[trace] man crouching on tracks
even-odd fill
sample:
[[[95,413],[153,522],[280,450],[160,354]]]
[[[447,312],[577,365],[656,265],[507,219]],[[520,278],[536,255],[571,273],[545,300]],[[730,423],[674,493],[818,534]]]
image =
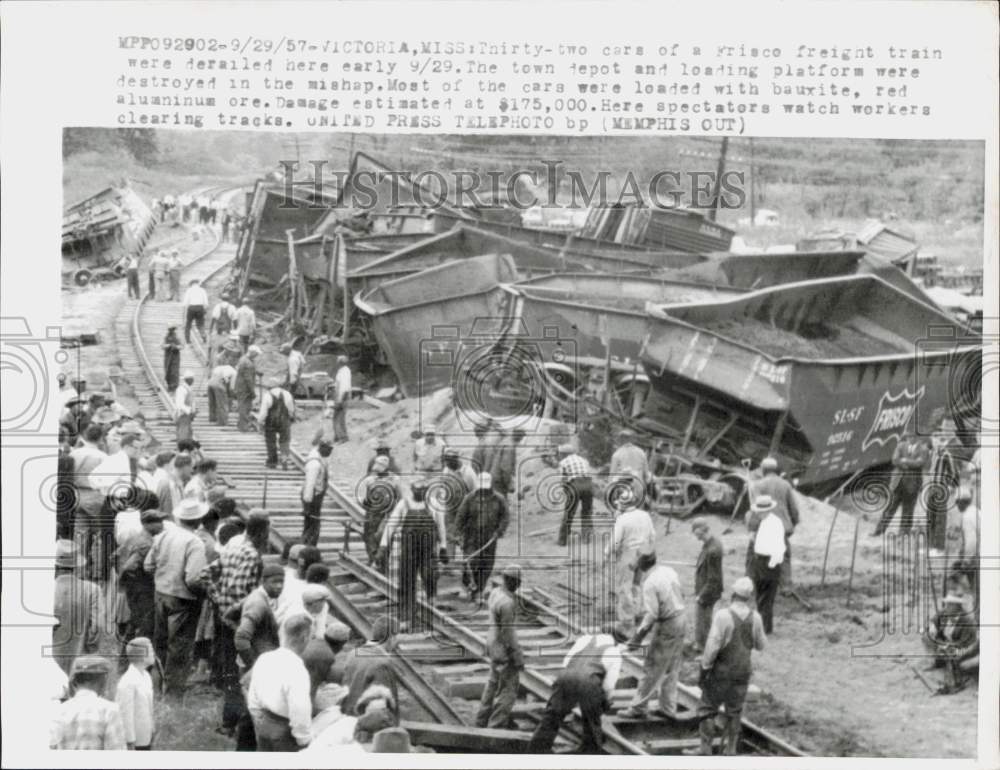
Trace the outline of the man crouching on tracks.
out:
[[[601,754],[604,737],[601,722],[602,714],[611,711],[613,694],[622,667],[622,656],[620,647],[628,638],[628,631],[620,624],[604,628],[603,633],[581,635],[563,661],[564,670],[555,679],[552,693],[528,747],[528,753],[550,753],[557,733],[566,715],[579,705],[583,726],[583,740],[574,753]]]
[[[741,577],[733,584],[731,606],[715,612],[701,662],[699,682],[702,692],[698,709],[700,746],[697,750],[684,751],[688,754],[711,755],[713,751],[712,742],[716,735],[716,720],[721,716],[724,722],[722,754],[735,755],[740,733],[742,711],[751,675],[751,650],[763,650],[766,638],[761,615],[749,605],[753,592],[753,583],[749,577]],[[719,714],[720,705],[725,707],[724,717]]]
[[[426,500],[427,480],[418,477],[410,484],[411,500],[404,496],[399,500],[386,522],[379,549],[378,562],[386,564],[395,535],[399,533],[398,603],[401,615],[400,630],[414,632],[421,626],[430,631],[431,618],[429,613],[417,613],[416,580],[419,573],[428,604],[432,602],[436,592],[436,577],[434,559],[436,541],[438,548],[438,556],[442,563],[448,563],[444,512],[435,506],[429,505]]]

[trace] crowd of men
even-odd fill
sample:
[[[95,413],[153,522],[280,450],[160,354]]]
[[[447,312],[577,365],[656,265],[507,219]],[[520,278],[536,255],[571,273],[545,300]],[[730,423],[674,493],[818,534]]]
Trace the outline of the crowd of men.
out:
[[[162,223],[194,223],[200,226],[220,226],[223,240],[238,240],[239,234],[245,225],[245,219],[232,209],[220,198],[203,195],[196,196],[186,193],[176,196],[169,194],[160,199],[154,199],[151,204],[155,220]]]
[[[303,531],[283,566],[265,558],[271,521],[263,509],[239,515],[214,460],[204,456],[181,409],[191,404],[192,375],[184,372],[175,394],[179,423],[176,449],[158,447],[145,430],[141,414],[131,418],[106,398],[85,393],[85,382],[60,383],[65,412],[61,424],[60,480],[70,491],[58,517],[56,609],[53,656],[70,681],[53,718],[53,748],[149,748],[154,740],[152,699],[180,697],[195,683],[206,680],[223,694],[218,729],[241,750],[278,751],[403,747],[397,683],[390,663],[398,634],[432,631],[432,605],[441,573],[460,574],[469,601],[485,608],[488,616],[487,655],[491,667],[474,723],[480,727],[510,729],[525,661],[517,630],[524,570],[511,563],[495,571],[498,545],[509,528],[523,431],[490,423],[477,430],[477,445],[464,455],[426,425],[408,452],[413,473],[405,477],[388,441],[379,441],[357,494],[366,515],[362,535],[369,561],[398,585],[397,616],[377,619],[366,642],[353,647],[348,628],[336,617],[318,541],[334,441],[318,436],[306,460],[301,491]],[[752,652],[762,650],[775,627],[774,604],[780,586],[791,581],[791,541],[802,515],[797,494],[774,458],[764,458],[748,490],[746,574],[725,588],[722,545],[707,517],[691,521],[691,535],[701,543],[693,580],[693,608],[677,572],[657,558],[657,534],[649,508],[651,477],[646,454],[625,429],[610,460],[613,482],[604,495],[613,515],[612,535],[602,556],[614,580],[613,614],[599,632],[583,634],[567,654],[530,743],[530,751],[550,752],[561,722],[577,707],[585,726],[579,752],[602,750],[601,716],[618,709],[618,719],[682,721],[676,693],[685,654],[699,660],[698,754],[737,752],[742,709],[752,673]],[[957,688],[978,664],[973,566],[977,557],[970,487],[963,483],[955,494],[963,531],[959,560],[941,610],[925,637],[931,655]],[[211,317],[210,334],[225,334],[208,385],[211,418],[225,425],[232,396],[237,397],[240,429],[250,429],[259,349],[242,336],[228,297]],[[594,533],[594,471],[572,442],[556,446],[550,461],[567,491],[556,543],[565,546],[575,528],[586,541]],[[269,467],[288,462],[289,422],[294,419],[297,361],[290,361],[286,379],[266,382],[255,421],[264,433]],[[615,704],[613,695],[626,654],[642,649],[642,674],[629,704]],[[229,356],[235,326],[238,359]]]

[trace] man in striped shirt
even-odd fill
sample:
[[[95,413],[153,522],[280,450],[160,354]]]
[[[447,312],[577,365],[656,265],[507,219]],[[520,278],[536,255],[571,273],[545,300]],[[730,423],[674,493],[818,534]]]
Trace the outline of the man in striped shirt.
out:
[[[71,687],[75,688],[75,695],[59,707],[50,729],[49,748],[55,750],[125,750],[126,746],[120,710],[117,704],[102,697],[110,670],[109,661],[97,656],[80,656],[73,661],[70,676]]]

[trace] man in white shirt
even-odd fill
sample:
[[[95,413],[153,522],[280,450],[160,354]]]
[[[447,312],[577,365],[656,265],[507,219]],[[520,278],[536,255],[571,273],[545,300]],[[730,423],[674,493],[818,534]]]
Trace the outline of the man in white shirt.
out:
[[[207,390],[209,410],[209,421],[220,426],[227,426],[236,373],[236,369],[228,364],[220,364],[213,368],[206,386]]]
[[[334,445],[326,438],[321,438],[306,457],[304,481],[302,489],[303,521],[302,543],[316,546],[320,535],[321,511],[328,484],[328,461]]]
[[[167,264],[167,269],[169,281],[170,293],[169,299],[173,301],[180,299],[180,287],[182,264],[179,255],[179,250],[175,248],[171,251]]]
[[[746,517],[761,518],[753,544],[754,556],[750,564],[749,575],[754,584],[754,589],[757,599],[757,606],[763,621],[765,631],[769,636],[773,630],[773,607],[780,581],[782,564],[786,550],[785,534],[786,530],[781,518],[777,512],[777,504],[773,498],[768,495],[758,495]]]
[[[351,371],[348,365],[348,358],[342,355],[337,357],[338,368],[335,376],[334,389],[334,399],[332,407],[332,418],[335,444],[349,441],[346,423],[346,404],[351,395],[352,387]]]
[[[208,295],[197,280],[192,280],[183,298],[185,325],[185,341],[190,345],[190,329],[192,324],[196,324],[199,334],[204,338],[205,333],[204,326],[206,308],[208,304]]]
[[[262,752],[295,751],[308,746],[311,740],[311,724],[312,710],[309,675],[301,656],[309,642],[312,626],[312,620],[305,614],[297,614],[286,619],[281,628],[282,645],[279,649],[261,654],[253,666],[247,697],[247,704],[254,724],[257,741],[257,750]]]
[[[195,398],[193,389],[194,375],[192,371],[185,371],[175,394],[176,426],[176,437],[177,441],[193,438],[192,423],[197,410],[195,404]]]
[[[605,557],[609,575],[613,571],[617,621],[630,635],[635,628],[635,618],[640,606],[639,591],[635,579],[638,560],[641,555],[653,553],[655,549],[655,528],[650,514],[637,506],[635,494],[630,485],[621,488],[615,504],[619,511],[615,520],[612,541],[607,546]]]
[[[627,632],[618,625],[597,634],[584,634],[577,640],[563,661],[563,671],[556,677],[551,695],[529,745],[528,752],[534,754],[551,752],[553,742],[565,716],[579,705],[583,726],[583,740],[575,753],[597,754],[601,752],[603,742],[602,715],[611,709],[613,693],[620,675],[622,660],[620,646],[628,637]]]
[[[643,573],[642,594],[645,613],[639,626],[629,642],[629,649],[637,649],[650,631],[654,633],[643,661],[643,677],[628,708],[619,715],[624,718],[643,719],[652,716],[669,720],[676,718],[676,693],[686,627],[683,593],[678,576],[672,568],[656,563],[656,553],[642,555],[638,561],[638,569]],[[658,690],[659,708],[651,713],[646,708]]]
[[[245,297],[236,311],[234,319],[236,330],[245,354],[248,350],[253,336],[256,330],[256,323],[255,312],[249,305]]]
[[[286,363],[287,367],[287,372],[285,384],[286,389],[295,396],[298,392],[304,370],[305,362],[305,358],[304,354],[289,343],[282,347],[282,352],[286,353],[287,357]]]

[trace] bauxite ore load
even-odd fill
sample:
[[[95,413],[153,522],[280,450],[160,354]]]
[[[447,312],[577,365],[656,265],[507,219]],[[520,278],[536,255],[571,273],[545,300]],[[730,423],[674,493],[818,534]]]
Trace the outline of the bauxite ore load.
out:
[[[646,425],[657,432],[684,438],[694,447],[723,431],[712,453],[726,464],[738,465],[740,460],[778,453],[784,467],[805,488],[890,461],[897,442],[909,424],[920,431],[930,431],[944,418],[954,420],[961,434],[978,419],[982,341],[966,335],[951,318],[873,276],[861,275],[784,285],[723,300],[666,305],[651,309],[642,361],[653,386],[644,414]]]

